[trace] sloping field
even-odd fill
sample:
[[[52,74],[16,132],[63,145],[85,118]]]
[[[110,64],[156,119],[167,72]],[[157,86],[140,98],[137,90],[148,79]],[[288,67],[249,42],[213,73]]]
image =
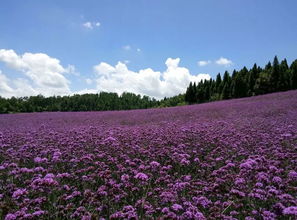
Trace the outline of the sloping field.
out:
[[[0,218],[11,219],[92,219],[105,218],[124,219],[151,218],[184,219],[294,219],[297,215],[297,90],[255,97],[188,106],[158,109],[104,112],[44,113],[0,115]]]

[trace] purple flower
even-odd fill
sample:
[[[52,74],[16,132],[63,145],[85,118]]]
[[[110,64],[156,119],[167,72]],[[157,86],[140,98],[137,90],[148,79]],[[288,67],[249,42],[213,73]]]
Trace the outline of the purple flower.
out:
[[[152,161],[151,163],[150,161],[150,166],[154,168],[156,168],[160,166],[160,163],[156,162],[157,161]]]
[[[169,211],[171,210],[167,207],[164,207],[161,212],[164,214],[171,212]]]
[[[139,172],[141,173],[137,173],[134,178],[137,179],[144,181],[147,181],[149,179],[147,175],[146,174]]]
[[[173,210],[177,212],[178,211],[182,210],[183,208],[181,205],[177,204],[173,204],[171,207]]]
[[[190,161],[185,158],[181,158],[183,159],[179,162],[183,165],[189,165],[190,163]]]
[[[13,220],[17,219],[17,216],[14,214],[9,213],[9,215],[8,213],[5,217],[5,220]]]
[[[293,170],[292,170],[288,173],[288,177],[293,180],[297,180],[297,172],[296,172]]]
[[[14,192],[13,193],[12,198],[17,199],[18,199],[22,196],[27,194],[29,192],[25,189],[20,189],[22,188],[18,189]]]
[[[244,178],[237,178],[235,181],[235,185],[241,185],[246,183],[244,182],[246,182]]]
[[[275,213],[268,211],[263,211],[262,216],[264,220],[271,220],[276,218],[276,217]]]
[[[85,216],[82,216],[81,220],[91,220],[92,219],[91,216],[87,215],[83,215]]]
[[[280,177],[276,176],[274,178],[273,176],[272,182],[279,184],[282,183],[282,179]]]
[[[254,220],[256,219],[250,216],[248,216],[244,218],[246,219],[244,220]]]
[[[194,202],[196,205],[200,205],[205,208],[207,208],[212,202],[210,200],[203,196],[199,196],[201,197],[194,197],[192,198]]]
[[[283,214],[286,215],[293,215],[297,216],[297,206],[290,206],[292,207],[288,207],[283,210]]]
[[[231,192],[232,193],[240,197],[245,197],[245,193],[235,189],[232,189]]]
[[[37,163],[45,163],[49,160],[46,158],[36,157],[35,159],[34,157],[34,162]]]
[[[40,216],[45,214],[45,211],[41,210],[37,211],[36,210],[33,214],[33,216]]]
[[[251,159],[247,159],[246,161],[240,164],[240,169],[244,169],[248,170],[253,168],[257,163],[255,160]]]
[[[130,176],[127,174],[123,174],[121,177],[121,181],[123,182],[127,182],[129,180]]]

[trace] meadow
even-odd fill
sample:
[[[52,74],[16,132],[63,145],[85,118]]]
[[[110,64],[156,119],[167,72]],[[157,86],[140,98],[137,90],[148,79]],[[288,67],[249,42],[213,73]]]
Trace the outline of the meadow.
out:
[[[228,100],[196,105],[157,109],[97,112],[56,112],[8,114],[0,115],[0,219],[137,219],[263,219],[296,219],[297,215],[297,90],[247,98]]]

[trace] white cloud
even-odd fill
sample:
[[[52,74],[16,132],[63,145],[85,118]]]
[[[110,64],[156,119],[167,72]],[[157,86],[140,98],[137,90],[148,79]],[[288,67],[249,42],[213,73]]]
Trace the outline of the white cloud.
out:
[[[137,52],[141,52],[141,49],[139,48],[137,48]]]
[[[209,60],[206,61],[202,60],[197,62],[199,66],[205,66],[211,63],[211,61]]]
[[[74,65],[68,65],[66,69],[65,67],[65,73],[73,74],[73,75],[77,76],[81,75],[80,74],[76,69]]]
[[[168,68],[163,72],[155,71],[150,68],[144,69],[137,72],[132,71],[127,68],[126,64],[119,62],[114,66],[107,63],[102,62],[94,67],[94,70],[97,75],[97,90],[100,91],[116,92],[120,94],[125,91],[132,92],[137,94],[148,95],[160,99],[160,98],[173,96],[184,92],[190,81],[198,82],[204,79],[210,79],[210,74],[204,74],[192,75],[187,68],[179,66],[180,59],[178,58],[174,59],[168,58],[165,63]]]
[[[5,74],[0,71],[0,96],[9,97],[14,96],[18,97],[36,95],[41,94],[45,96],[93,93],[104,91],[121,93],[127,91],[137,94],[146,95],[160,99],[164,97],[170,97],[180,93],[184,93],[190,81],[198,82],[204,79],[210,79],[210,74],[201,74],[195,75],[190,73],[188,69],[180,66],[180,59],[167,58],[166,63],[166,71],[155,71],[151,68],[143,69],[136,71],[129,70],[127,66],[128,61],[118,62],[115,66],[102,62],[93,67],[96,74],[96,79],[86,78],[82,78],[88,86],[96,84],[93,88],[88,87],[83,90],[75,92],[71,91],[69,87],[70,83],[65,76],[69,74],[77,77],[74,65],[70,65],[63,67],[58,59],[49,56],[43,53],[30,53],[18,54],[11,50],[0,49],[0,62],[3,62],[8,67],[23,75],[18,78],[10,78]]]
[[[6,75],[2,74],[0,70],[0,96],[2,97],[9,98],[13,96],[18,97],[20,97],[29,96],[41,94],[38,91],[33,88],[32,87],[26,79],[19,78],[14,80],[11,80],[6,77]]]
[[[93,29],[93,26],[91,22],[86,22],[82,25],[86,28],[89,29]]]
[[[89,78],[87,78],[86,77],[85,82],[89,85],[93,83],[93,80]]]
[[[216,64],[220,65],[229,66],[233,64],[233,62],[232,61],[227,59],[228,58],[220,57],[217,61],[216,59]]]
[[[62,74],[73,71],[73,66],[65,69],[60,63],[58,59],[50,57],[46,54],[42,53],[25,53],[21,55],[16,54],[13,50],[0,49],[0,61],[4,63],[9,67],[23,74],[25,78],[21,78],[12,81],[9,87],[15,91],[11,93],[11,96],[22,96],[29,95],[42,94],[46,96],[55,95],[61,95],[70,93],[69,84],[71,83]],[[18,93],[19,89],[26,91],[23,94],[22,92]],[[6,79],[6,85],[10,81]]]
[[[69,95],[79,94],[81,95],[84,94],[95,94],[99,92],[95,89],[89,89],[85,88],[85,89],[79,91],[73,92]]]
[[[130,45],[126,45],[122,47],[123,49],[129,51],[127,50],[131,50],[131,46]]]
[[[84,23],[83,22],[83,27],[87,28],[85,29],[90,29],[91,30],[95,28],[96,27],[98,27],[102,24],[99,22],[92,22],[88,21]]]
[[[8,94],[13,92],[13,87],[12,89],[9,85],[9,79],[5,76],[7,75],[2,74],[2,72],[0,69],[0,95],[6,97],[7,97]]]

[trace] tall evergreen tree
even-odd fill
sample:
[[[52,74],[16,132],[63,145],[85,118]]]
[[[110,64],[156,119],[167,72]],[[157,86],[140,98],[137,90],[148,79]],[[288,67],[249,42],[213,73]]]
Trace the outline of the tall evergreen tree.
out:
[[[260,95],[262,94],[269,93],[266,91],[270,91],[270,79],[269,72],[264,71],[260,73],[258,79],[257,79],[255,84],[254,89],[256,95]]]
[[[221,95],[222,100],[223,99],[229,99],[231,96],[231,78],[228,71],[225,71],[223,78],[223,87]]]
[[[194,88],[194,86],[192,82],[190,82],[190,84],[186,92],[186,97],[185,101],[189,103],[189,104],[193,104],[195,101],[195,94],[196,96],[195,92],[196,88]]]
[[[254,88],[256,81],[259,76],[259,69],[256,63],[255,63],[253,67],[249,72],[248,77],[248,96],[254,95]]]
[[[271,91],[273,92],[278,91],[278,83],[280,74],[279,67],[279,62],[277,56],[274,57],[273,65],[271,71],[271,79],[270,77]]]
[[[297,60],[296,60],[291,64],[290,69],[291,87],[293,89],[297,89]]]
[[[216,81],[215,88],[216,93],[221,94],[222,88],[222,82],[221,75],[219,72],[216,77]]]
[[[279,68],[279,79],[277,83],[278,92],[279,91],[285,91],[289,89],[290,89],[290,73],[286,58],[280,63]]]

